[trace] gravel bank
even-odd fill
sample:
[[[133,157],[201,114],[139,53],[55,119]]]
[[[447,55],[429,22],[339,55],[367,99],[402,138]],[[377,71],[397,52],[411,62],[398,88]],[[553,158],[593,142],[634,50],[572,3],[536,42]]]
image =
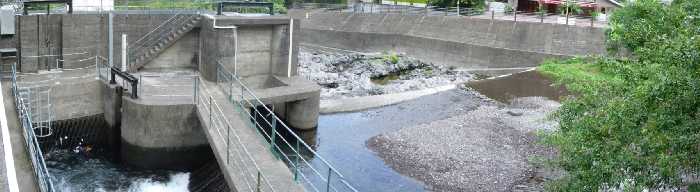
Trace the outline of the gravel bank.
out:
[[[535,132],[539,130],[551,130],[556,128],[556,123],[545,118],[558,107],[559,103],[539,97],[517,98],[512,104],[505,105],[495,102],[485,102],[474,110],[440,120],[405,128],[373,137],[366,144],[393,168],[403,174],[423,181],[432,191],[542,191],[542,180],[557,176],[555,172],[544,170],[533,163],[532,158],[538,156],[550,156],[554,154],[554,150],[537,145]]]
[[[395,93],[436,87],[469,81],[476,76],[464,71],[460,71],[424,62],[399,54],[383,54],[379,53],[373,54],[344,53],[314,50],[302,47],[299,53],[299,74],[323,86],[320,97],[324,100]]]

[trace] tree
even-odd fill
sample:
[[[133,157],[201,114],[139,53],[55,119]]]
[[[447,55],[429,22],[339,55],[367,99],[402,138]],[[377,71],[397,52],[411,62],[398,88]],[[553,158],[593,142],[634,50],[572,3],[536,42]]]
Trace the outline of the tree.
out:
[[[616,188],[628,191],[641,191],[645,189],[673,188],[682,185],[680,177],[685,173],[698,173],[700,163],[700,0],[675,0],[669,5],[665,5],[656,0],[637,0],[614,12],[611,18],[608,39],[611,50],[629,49],[633,54],[627,59],[603,58],[593,62],[601,66],[601,72],[619,81],[585,84],[577,87],[580,94],[573,99],[565,101],[557,114],[561,129],[546,136],[545,142],[559,148],[560,156],[551,163],[567,171],[565,178],[549,183],[550,190],[561,191],[596,191],[602,189]]]

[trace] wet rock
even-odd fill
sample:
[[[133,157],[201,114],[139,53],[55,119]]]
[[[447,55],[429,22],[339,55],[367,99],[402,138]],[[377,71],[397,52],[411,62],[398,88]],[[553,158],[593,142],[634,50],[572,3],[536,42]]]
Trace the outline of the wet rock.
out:
[[[520,116],[524,114],[522,112],[508,111],[507,110],[507,114],[511,115],[512,116]]]
[[[322,99],[331,99],[382,94],[395,93],[436,87],[454,83],[466,82],[474,77],[471,73],[456,71],[454,69],[428,63],[402,55],[397,55],[398,60],[390,59],[385,54],[343,54],[331,52],[324,52],[307,49],[302,47],[299,54],[299,74],[323,86],[321,93]],[[372,81],[391,75],[396,76],[389,79],[385,79],[378,83]]]

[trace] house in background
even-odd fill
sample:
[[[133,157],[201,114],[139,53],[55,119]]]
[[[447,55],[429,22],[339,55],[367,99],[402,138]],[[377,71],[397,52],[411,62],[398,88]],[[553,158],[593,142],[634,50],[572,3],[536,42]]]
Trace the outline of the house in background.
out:
[[[567,0],[512,0],[509,2],[512,5],[518,5],[514,6],[518,11],[527,12],[536,12],[540,4],[541,4],[546,8],[548,13],[558,13],[558,10],[561,5],[566,4]],[[589,14],[593,11],[597,11],[604,15],[612,11],[617,8],[622,6],[622,4],[614,0],[568,0],[570,4],[573,3],[579,5],[583,10],[585,15]]]

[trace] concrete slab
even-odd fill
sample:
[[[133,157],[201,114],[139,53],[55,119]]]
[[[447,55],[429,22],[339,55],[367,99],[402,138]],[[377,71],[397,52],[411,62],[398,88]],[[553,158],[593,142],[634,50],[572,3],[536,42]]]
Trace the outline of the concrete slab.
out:
[[[262,180],[259,186],[266,192],[272,187],[273,191],[304,191],[303,187],[294,181],[292,173],[282,160],[277,158],[271,153],[269,145],[258,132],[249,126],[249,121],[240,117],[239,110],[235,105],[227,100],[226,96],[214,82],[205,81],[200,83],[200,100],[197,105],[197,112],[208,139],[221,168],[229,185],[237,191],[254,191],[257,183],[257,175],[260,171]],[[211,98],[212,104],[206,103],[206,98]],[[209,111],[210,107],[215,112],[210,115]]]
[[[11,91],[11,82],[7,81],[2,81],[2,92],[5,104],[5,110],[8,121],[7,121],[10,133],[12,149],[20,192],[21,191],[26,191],[28,192],[39,191],[37,182],[36,181],[32,164],[26,148],[25,141],[23,135],[23,131],[20,124],[14,101],[14,97]]]

